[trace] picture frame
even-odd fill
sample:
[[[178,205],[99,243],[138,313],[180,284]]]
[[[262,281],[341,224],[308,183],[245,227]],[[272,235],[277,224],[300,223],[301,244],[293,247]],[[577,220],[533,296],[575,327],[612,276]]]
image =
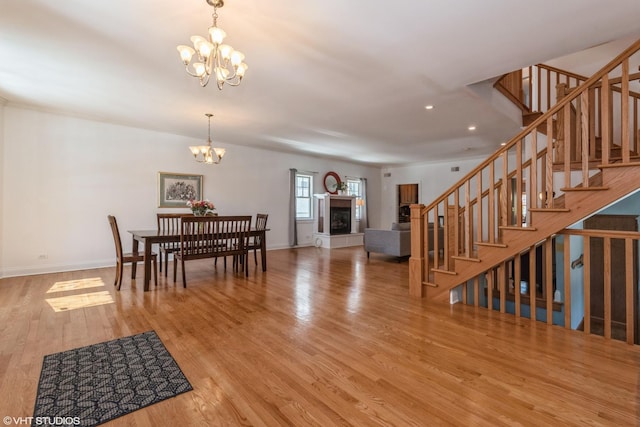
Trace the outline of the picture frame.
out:
[[[186,203],[190,200],[202,200],[202,187],[203,175],[199,175],[165,172],[158,172],[158,208],[187,208]]]

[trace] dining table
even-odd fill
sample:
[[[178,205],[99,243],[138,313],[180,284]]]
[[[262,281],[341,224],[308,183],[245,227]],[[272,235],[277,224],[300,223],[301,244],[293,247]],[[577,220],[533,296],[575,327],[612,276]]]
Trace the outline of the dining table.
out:
[[[139,250],[139,243],[143,243],[144,247],[144,291],[148,291],[149,287],[151,274],[152,246],[156,244],[176,242],[180,242],[181,233],[170,232],[154,229],[145,229],[141,230],[128,230],[132,235],[133,240],[132,245],[132,254],[138,254]],[[261,263],[262,270],[264,273],[267,269],[266,244],[266,232],[270,230],[268,229],[251,229],[249,232],[249,237],[259,238],[260,243]],[[132,277],[135,277],[136,271],[136,263],[132,264]]]

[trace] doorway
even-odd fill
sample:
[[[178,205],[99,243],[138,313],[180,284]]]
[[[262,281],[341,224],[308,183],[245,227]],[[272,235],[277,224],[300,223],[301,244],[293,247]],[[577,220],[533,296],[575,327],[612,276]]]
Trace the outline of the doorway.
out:
[[[397,208],[398,216],[398,223],[410,222],[410,204],[418,204],[418,184],[399,184],[398,187],[398,210]]]

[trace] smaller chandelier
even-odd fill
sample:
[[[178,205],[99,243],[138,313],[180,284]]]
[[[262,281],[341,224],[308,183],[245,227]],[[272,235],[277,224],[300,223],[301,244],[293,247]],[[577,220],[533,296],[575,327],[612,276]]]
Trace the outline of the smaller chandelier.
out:
[[[195,160],[201,163],[212,164],[219,164],[224,156],[226,150],[223,148],[212,148],[211,143],[211,118],[213,114],[208,113],[204,115],[208,117],[209,124],[207,145],[194,146],[190,146],[189,148],[194,156]]]
[[[213,16],[213,24],[208,31],[208,38],[197,36],[192,36],[191,41],[195,47],[181,45],[177,47],[188,74],[198,78],[201,86],[205,87],[208,83],[211,75],[215,77],[218,89],[222,89],[224,82],[234,87],[239,85],[248,67],[244,62],[245,55],[235,50],[230,46],[222,43],[226,35],[225,31],[217,27],[217,9],[224,6],[224,0],[206,0],[206,2],[214,8]],[[198,62],[190,62],[197,51]]]

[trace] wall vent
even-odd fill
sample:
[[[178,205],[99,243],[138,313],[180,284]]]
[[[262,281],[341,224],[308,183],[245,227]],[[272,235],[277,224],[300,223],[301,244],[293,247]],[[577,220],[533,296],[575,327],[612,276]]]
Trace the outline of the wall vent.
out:
[[[455,167],[451,167],[451,172],[459,172],[460,168],[457,166],[453,166]]]
[[[383,176],[386,178],[391,177],[391,173],[387,172],[388,173],[384,173]]]

